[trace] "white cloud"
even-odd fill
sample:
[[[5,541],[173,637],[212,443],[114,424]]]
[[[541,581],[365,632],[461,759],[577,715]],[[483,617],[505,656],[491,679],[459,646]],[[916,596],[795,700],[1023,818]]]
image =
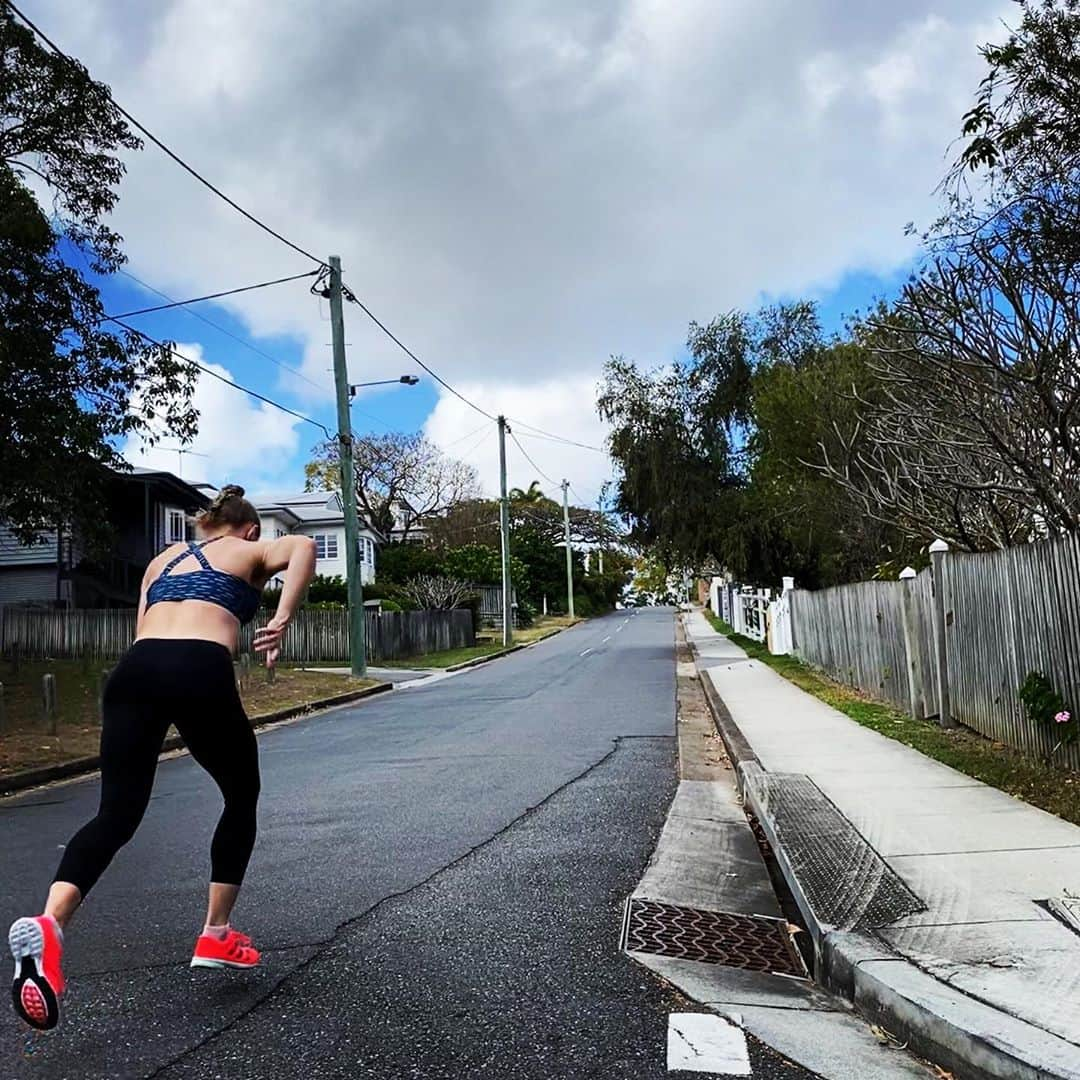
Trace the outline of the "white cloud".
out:
[[[194,441],[183,448],[188,453],[178,454],[180,443],[168,436],[151,448],[134,436],[128,439],[122,451],[123,456],[132,464],[177,472],[190,482],[208,481],[220,486],[228,482],[239,483],[250,491],[275,484],[300,444],[298,428],[300,423],[274,407],[246,396],[204,372],[199,372],[193,401],[200,414],[199,431]],[[178,344],[174,348],[186,358],[202,364],[229,381],[234,381],[230,371],[219,365],[206,363],[199,344]],[[160,432],[163,425],[154,422]]]
[[[607,455],[541,437],[529,427],[556,433],[588,446],[601,447],[607,431],[595,412],[596,378],[586,375],[556,378],[526,387],[508,387],[495,384],[471,383],[462,386],[462,394],[507,417],[513,437],[507,439],[508,487],[528,488],[535,479],[550,498],[561,500],[560,482],[565,478],[572,484],[571,502],[594,506],[602,484],[610,478],[610,465]],[[499,462],[497,425],[486,420],[458,398],[444,394],[426,423],[425,435],[451,455],[476,466],[489,496],[498,495]]]
[[[684,339],[687,323],[771,295],[817,290],[853,270],[892,271],[913,253],[904,223],[931,219],[946,153],[985,69],[976,45],[1003,35],[999,19],[1015,15],[1011,0],[907,0],[899,5],[857,0],[622,0],[585,6],[576,0],[433,0],[267,4],[251,0],[113,0],[109,5],[71,5],[70,0],[26,0],[30,15],[113,86],[119,101],[241,203],[318,255],[341,253],[350,285],[423,357],[451,381],[517,397],[522,419],[570,435],[567,418],[545,404],[560,381],[581,387],[575,423],[588,425],[584,386],[613,352],[651,363],[668,360]],[[175,294],[194,295],[304,269],[304,260],[252,227],[150,146],[130,160],[116,217],[136,274]],[[328,385],[325,308],[299,283],[226,301],[257,334],[295,333],[305,347],[304,371]],[[387,377],[405,369],[399,351],[349,306],[346,311],[352,379]],[[274,369],[265,389],[296,395],[320,392]],[[438,427],[454,404],[444,400],[430,423]]]

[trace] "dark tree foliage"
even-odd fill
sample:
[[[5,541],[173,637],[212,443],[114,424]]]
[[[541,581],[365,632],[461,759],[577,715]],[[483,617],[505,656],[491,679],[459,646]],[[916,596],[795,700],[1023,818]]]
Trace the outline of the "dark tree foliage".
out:
[[[1080,164],[1080,126],[1077,122],[1076,104],[1080,86],[1080,2],[1076,0],[1019,0],[1020,22],[1004,43],[984,45],[982,53],[989,67],[976,98],[976,105],[964,116],[963,131],[966,143],[950,178],[960,180],[964,172],[987,173],[1001,189],[1036,197],[1045,184],[1074,172]]]
[[[121,118],[105,85],[93,82],[83,67],[46,49],[3,8],[0,12],[0,477],[0,517],[24,542],[33,542],[41,530],[73,525],[87,541],[104,540],[100,507],[104,465],[124,469],[117,442],[134,433],[150,441],[166,433],[185,441],[194,434],[198,415],[190,403],[197,369],[162,349],[146,346],[136,335],[109,331],[97,289],[60,256],[63,245],[102,275],[114,272],[122,263],[121,239],[104,221],[117,202],[116,186],[124,172],[118,153],[140,146]],[[52,220],[43,212],[28,185],[28,177],[52,200]]]
[[[638,547],[654,549],[665,562],[699,562],[713,553],[724,518],[723,494],[740,486],[733,459],[730,427],[738,420],[738,410],[708,408],[711,403],[726,399],[723,390],[704,377],[695,378],[695,368],[681,363],[657,372],[643,372],[623,357],[614,357],[607,363],[598,403],[599,414],[612,426],[608,447],[619,470],[615,506],[629,526],[628,541]]]

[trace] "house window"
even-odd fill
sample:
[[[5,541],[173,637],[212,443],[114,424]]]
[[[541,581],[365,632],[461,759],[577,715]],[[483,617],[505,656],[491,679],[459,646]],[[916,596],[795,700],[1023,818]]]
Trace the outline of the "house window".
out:
[[[181,510],[169,508],[166,513],[166,542],[170,544],[185,541],[188,537],[188,527],[185,515]]]
[[[365,550],[365,559],[369,565],[374,565],[374,543],[368,538],[364,538]]]
[[[279,528],[275,528],[275,538],[280,538],[286,535],[286,531],[278,527]]]
[[[338,558],[338,539],[337,534],[316,534],[314,538],[316,545],[316,551],[317,559],[321,560]]]

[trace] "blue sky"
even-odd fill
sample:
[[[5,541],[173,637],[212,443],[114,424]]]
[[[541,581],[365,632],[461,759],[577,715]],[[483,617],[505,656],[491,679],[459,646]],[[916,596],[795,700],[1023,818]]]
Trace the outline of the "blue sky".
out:
[[[336,411],[332,400],[325,394],[312,400],[306,379],[285,369],[301,370],[304,358],[303,342],[287,335],[253,338],[244,322],[218,303],[210,301],[184,308],[131,317],[126,321],[160,340],[171,340],[181,343],[197,342],[202,346],[201,361],[227,368],[236,382],[256,390],[326,426],[330,431],[336,430]],[[365,377],[378,378],[417,373],[422,381],[414,387],[393,386],[366,389],[354,403],[352,421],[355,433],[421,430],[440,399],[437,384],[405,356],[396,369],[391,363],[384,372],[367,372]],[[894,297],[908,274],[908,268],[898,268],[893,274],[881,275],[864,271],[852,272],[834,287],[807,290],[806,297],[816,301],[825,332],[842,332],[845,318],[883,298]],[[116,314],[168,302],[122,274],[101,282],[106,309]],[[324,434],[312,425],[295,424],[299,438],[295,451],[280,459],[277,488],[302,487],[304,466],[314,445]],[[158,453],[190,479],[209,479],[218,484],[238,478],[209,476],[204,458],[163,449],[181,446],[175,439],[165,438]],[[326,371],[313,374],[313,381],[325,381],[327,392],[332,380],[330,349],[326,348]],[[271,287],[271,289],[306,290],[311,282],[304,280]],[[528,483],[529,462],[519,462],[521,487]],[[761,302],[798,299],[794,294],[761,298]],[[671,345],[672,356],[683,352],[683,342],[676,340]],[[356,309],[347,306],[346,315],[355,321]],[[530,456],[542,457],[542,452],[531,445]],[[266,355],[257,354],[239,342],[246,342]],[[275,366],[266,356],[273,356],[279,363]],[[477,416],[477,427],[485,422]]]

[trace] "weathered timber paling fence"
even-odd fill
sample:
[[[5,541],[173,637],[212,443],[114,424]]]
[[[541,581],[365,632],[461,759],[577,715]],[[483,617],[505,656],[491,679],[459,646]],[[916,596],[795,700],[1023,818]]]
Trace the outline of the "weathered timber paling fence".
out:
[[[1080,537],[1066,537],[983,554],[938,553],[934,567],[907,581],[862,583],[814,592],[795,590],[791,596],[795,654],[843,682],[920,716],[957,721],[995,740],[1038,756],[1055,751],[1058,761],[1080,770],[1080,744],[1058,747],[1055,732],[1030,722],[1019,699],[1018,688],[1032,670],[1045,673],[1072,709],[1080,708]]]
[[[795,591],[791,598],[797,655],[847,684],[903,708],[908,708],[907,662],[904,647],[900,582],[866,582],[814,592]]]
[[[15,652],[27,659],[55,658],[116,657],[124,652],[134,637],[136,616],[134,611],[118,609],[55,611],[0,607],[0,653],[7,656]],[[430,652],[475,645],[471,611],[464,609],[448,611],[367,612],[367,654],[369,661],[402,659]],[[348,618],[345,609],[326,610],[302,609],[295,614],[283,641],[282,660],[286,662],[346,661],[350,660]],[[262,611],[241,631],[239,652],[250,651],[254,629],[265,624],[273,612]]]

